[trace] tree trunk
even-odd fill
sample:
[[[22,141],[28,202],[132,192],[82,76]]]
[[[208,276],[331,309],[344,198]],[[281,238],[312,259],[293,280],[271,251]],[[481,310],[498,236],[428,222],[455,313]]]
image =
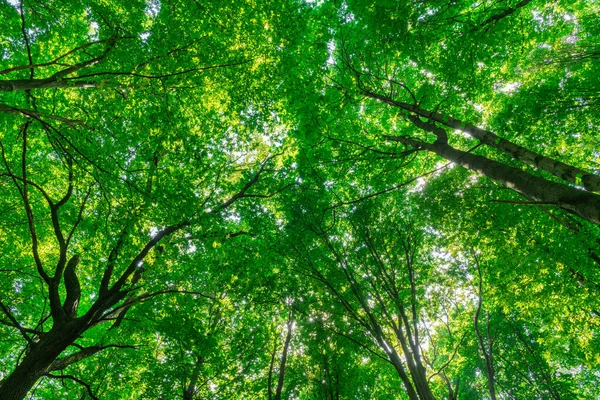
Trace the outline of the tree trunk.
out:
[[[267,382],[268,400],[272,400],[273,396],[272,385],[272,380],[274,365],[276,355],[277,351],[277,344],[275,343],[273,350],[271,354],[271,358],[269,366],[269,371],[268,375]]]
[[[279,374],[278,383],[274,397],[274,400],[281,400],[281,395],[282,395],[285,373],[285,369],[287,357],[288,355],[290,342],[292,334],[292,329],[293,321],[290,319],[287,324],[287,332],[283,350],[282,357],[279,370]]]
[[[426,376],[426,372],[415,349],[414,350],[413,343],[407,343],[407,339],[399,326],[396,333],[402,347],[405,359],[413,382],[420,399],[425,400],[434,400],[434,397],[429,386]],[[414,346],[419,346],[416,343]]]
[[[412,400],[418,400],[419,398],[416,391],[412,384],[410,379],[406,373],[403,366],[402,360],[394,349],[391,349],[391,352],[386,352],[392,364],[395,368],[403,383],[407,392],[408,397]]]
[[[476,171],[492,179],[497,181],[535,201],[546,204],[554,205],[573,213],[587,220],[600,225],[600,196],[586,191],[538,177],[521,170],[484,157],[456,149],[445,143],[438,142],[431,144],[418,141],[408,137],[384,136],[391,140],[398,141],[408,146],[433,152],[449,161],[453,162],[468,169]]]
[[[79,320],[75,320],[59,327],[54,327],[38,342],[31,345],[23,360],[7,378],[2,383],[0,387],[0,399],[5,400],[23,400],[39,379],[50,371],[49,368],[62,352],[76,340],[85,329],[85,324]]]
[[[371,92],[365,92],[366,96],[380,100],[388,104],[410,112],[419,116],[465,133],[478,140],[482,143],[508,154],[520,161],[528,164],[545,171],[563,180],[573,184],[583,186],[586,190],[593,191],[600,191],[600,176],[588,172],[578,168],[545,156],[525,148],[505,139],[501,138],[494,133],[459,120],[446,115],[424,109],[416,105],[400,102],[391,99]]]
[[[192,374],[190,378],[190,382],[184,390],[183,396],[183,400],[192,400],[197,392],[197,384],[202,368],[204,362],[204,358],[199,355],[195,364]]]
[[[479,347],[484,357],[486,365],[486,371],[488,387],[488,392],[489,390],[491,400],[496,400],[495,379],[495,373],[493,357],[493,344],[492,339],[489,334],[489,322],[488,320],[487,331],[488,332],[487,339],[487,347],[479,328],[479,318],[482,308],[483,294],[482,275],[480,266],[478,261],[476,258],[476,263],[478,274],[478,292],[477,296],[478,300],[477,307],[474,317],[474,325]]]

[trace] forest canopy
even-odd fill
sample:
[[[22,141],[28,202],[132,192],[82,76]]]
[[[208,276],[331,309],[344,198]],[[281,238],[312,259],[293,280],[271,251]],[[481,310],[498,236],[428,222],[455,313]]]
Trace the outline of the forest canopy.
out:
[[[0,399],[324,399],[590,399],[600,397],[600,1],[594,0],[405,0],[129,0],[1,0],[0,15]]]

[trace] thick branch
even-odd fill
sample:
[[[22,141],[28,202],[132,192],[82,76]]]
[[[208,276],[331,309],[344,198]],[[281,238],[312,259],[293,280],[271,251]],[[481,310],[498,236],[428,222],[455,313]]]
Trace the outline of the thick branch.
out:
[[[5,80],[0,80],[0,91],[10,92],[11,91],[23,91],[39,89],[62,88],[90,88],[98,86],[101,82],[85,81],[68,81],[64,80],[58,81],[51,78],[44,79],[27,79]]]
[[[63,305],[63,308],[66,314],[70,318],[76,318],[79,301],[80,300],[81,290],[79,280],[76,273],[76,268],[80,261],[79,256],[75,255],[69,261],[64,272],[64,282],[66,290],[66,298]]]
[[[400,142],[408,146],[430,151],[446,159],[466,168],[480,173],[507,186],[533,200],[555,205],[570,212],[574,213],[587,220],[596,224],[600,224],[600,196],[590,192],[541,178],[524,171],[485,157],[468,153],[454,148],[446,144],[440,143],[431,144],[408,137],[386,136],[387,139]]]
[[[509,7],[503,11],[493,15],[480,24],[480,27],[493,23],[495,23],[504,18],[514,13],[519,9],[524,7],[532,1],[530,0],[523,0],[518,3],[513,7]]]

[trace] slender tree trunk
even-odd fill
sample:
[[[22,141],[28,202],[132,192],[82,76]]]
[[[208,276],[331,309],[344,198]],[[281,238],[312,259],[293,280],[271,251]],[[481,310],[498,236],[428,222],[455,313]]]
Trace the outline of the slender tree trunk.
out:
[[[361,301],[361,306],[367,315],[371,323],[371,327],[370,330],[381,349],[386,353],[391,363],[396,370],[405,387],[407,394],[411,400],[419,400],[418,396],[412,381],[407,374],[402,360],[393,346],[389,345],[385,339],[385,335],[381,327],[367,305]]]
[[[282,395],[285,373],[285,369],[292,333],[292,329],[293,321],[290,319],[287,324],[287,332],[283,350],[282,357],[279,370],[279,374],[278,383],[274,397],[274,400],[281,400],[281,395]]]
[[[411,339],[406,337],[402,331],[401,325],[399,327],[396,333],[402,347],[403,351],[413,383],[414,383],[415,387],[420,399],[425,400],[433,400],[435,399],[428,384],[426,376],[425,369],[420,361],[420,357],[414,347],[419,345],[412,343]]]
[[[277,344],[275,343],[273,347],[273,350],[271,354],[271,358],[269,366],[269,372],[267,381],[268,399],[268,400],[272,400],[273,395],[272,386],[272,378],[274,365],[276,354],[277,348]]]
[[[197,383],[201,373],[202,367],[204,360],[202,356],[198,356],[192,374],[190,378],[190,382],[185,389],[183,395],[183,400],[193,400],[194,396],[197,392]]]
[[[411,400],[419,400],[419,397],[412,384],[410,379],[406,373],[405,369],[404,369],[402,361],[397,353],[394,349],[391,349],[391,352],[386,352],[392,364],[395,368],[403,383],[407,391],[407,394]]]
[[[457,377],[456,381],[456,385],[454,389],[452,383],[443,372],[440,372],[440,375],[442,378],[446,383],[448,390],[448,400],[458,400],[458,395],[460,383],[460,377]]]
[[[600,196],[586,191],[538,177],[521,170],[484,157],[456,149],[446,143],[438,142],[431,144],[418,141],[408,137],[385,136],[391,140],[398,141],[409,146],[430,151],[450,161],[500,182],[531,199],[538,202],[557,206],[573,213],[587,220],[600,225]]]
[[[495,374],[493,356],[493,341],[489,334],[489,321],[488,319],[487,332],[487,347],[479,328],[479,318],[481,313],[483,298],[483,288],[481,268],[476,257],[476,264],[478,275],[478,287],[477,300],[478,298],[477,308],[474,317],[474,326],[479,346],[484,358],[486,365],[486,374],[488,378],[488,392],[489,390],[491,400],[496,400],[495,383]]]
[[[410,299],[412,326],[409,322],[404,306],[400,306],[399,311],[405,327],[406,333],[406,339],[402,342],[405,348],[407,343],[410,348],[408,353],[405,350],[405,357],[412,362],[409,366],[412,364],[411,374],[416,385],[420,395],[423,400],[435,400],[427,380],[426,371],[421,358],[418,324],[417,301],[416,295],[415,272],[414,273],[412,246],[409,237],[403,243],[405,258],[410,284]]]
[[[491,400],[496,400],[495,377],[495,372],[493,358],[493,347],[491,343],[488,343],[487,349],[485,343],[485,342],[479,328],[479,316],[480,308],[478,308],[475,319],[474,323],[479,346],[483,354],[485,360],[486,366],[486,372],[488,387],[488,392],[489,390]],[[488,342],[490,342],[490,338],[488,337]]]
[[[494,133],[459,120],[446,115],[424,109],[419,106],[396,101],[385,96],[370,92],[365,92],[366,96],[380,100],[388,104],[410,112],[419,116],[465,133],[478,140],[482,143],[508,154],[520,161],[528,164],[545,171],[563,180],[573,184],[583,186],[586,190],[593,191],[600,191],[600,176],[592,174],[581,169],[553,159],[532,151],[500,137]]]

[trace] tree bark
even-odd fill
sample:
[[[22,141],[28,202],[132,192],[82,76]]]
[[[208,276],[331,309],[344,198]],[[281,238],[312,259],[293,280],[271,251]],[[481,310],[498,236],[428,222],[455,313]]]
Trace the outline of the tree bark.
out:
[[[411,380],[406,373],[403,362],[393,346],[388,345],[385,339],[385,336],[382,329],[370,312],[366,305],[362,304],[363,309],[370,318],[372,326],[371,331],[381,349],[387,354],[389,360],[396,370],[405,387],[409,399],[414,400],[419,400],[419,397]],[[407,354],[405,358],[409,358]]]
[[[183,400],[192,400],[197,392],[197,384],[202,368],[204,362],[204,358],[202,356],[198,356],[191,376],[190,381],[186,388],[185,388],[183,396]]]
[[[478,260],[476,260],[476,264],[478,273],[478,291],[477,296],[478,300],[477,307],[474,317],[474,326],[479,346],[484,358],[486,365],[486,373],[488,380],[488,392],[489,390],[491,400],[496,400],[495,381],[495,373],[493,357],[493,342],[489,335],[489,321],[488,324],[488,334],[487,341],[488,339],[487,347],[479,328],[479,319],[482,307],[483,296],[482,279],[481,269]]]
[[[417,393],[411,382],[411,380],[408,376],[403,366],[403,363],[400,357],[392,347],[391,351],[387,352],[390,361],[396,370],[402,381],[404,385],[407,392],[408,397],[412,400],[419,400]],[[381,342],[379,346],[385,348],[383,342]]]
[[[407,343],[410,348],[408,352],[405,349],[405,356],[408,361],[411,368],[411,374],[422,399],[427,400],[435,400],[428,382],[425,369],[421,357],[418,326],[417,299],[416,294],[415,273],[413,263],[413,249],[410,238],[408,237],[402,240],[405,255],[405,259],[410,283],[410,299],[412,327],[407,317],[404,306],[399,307],[400,314],[404,322],[406,333],[406,339],[402,343],[405,348]]]
[[[31,345],[23,360],[7,378],[2,383],[0,387],[0,399],[5,400],[21,400],[25,398],[29,392],[40,378],[50,371],[52,365],[59,355],[79,337],[86,329],[86,325],[84,321],[80,320],[74,320],[69,323],[54,327],[38,342]]]
[[[178,225],[167,227],[155,235],[138,254],[116,283],[109,289],[100,295],[98,299],[82,317],[75,318],[67,313],[61,304],[58,289],[59,279],[63,266],[57,266],[56,276],[49,279],[49,295],[51,303],[53,326],[50,331],[44,334],[39,342],[30,344],[27,352],[24,358],[7,378],[0,385],[0,400],[22,400],[41,377],[50,372],[53,364],[64,350],[71,345],[88,329],[102,320],[103,313],[114,306],[126,296],[128,292],[120,290],[129,278],[135,273],[135,269],[148,253],[163,237],[189,225],[187,220]],[[79,282],[72,282],[76,277],[71,276],[64,281],[67,286],[67,295],[66,308],[76,313],[76,300],[78,301],[80,293]],[[76,274],[74,270],[79,257],[73,257],[67,275]],[[67,264],[64,262],[58,264]]]
[[[533,175],[521,170],[484,157],[456,149],[446,143],[438,142],[432,144],[418,141],[409,137],[401,137],[385,135],[387,139],[400,142],[408,146],[429,151],[466,168],[477,172],[501,183],[535,201],[556,206],[573,213],[591,222],[600,225],[600,196],[577,188],[554,182]]]
[[[375,93],[369,92],[365,92],[366,96],[385,102],[385,103],[402,109],[411,113],[465,133],[478,140],[482,143],[508,154],[520,161],[545,171],[563,180],[579,186],[583,186],[586,190],[600,192],[600,176],[588,172],[581,169],[553,159],[527,149],[517,144],[502,138],[492,132],[464,122],[446,115],[424,109],[417,105],[397,101]]]
[[[293,321],[290,319],[287,324],[287,332],[283,350],[282,357],[279,370],[279,374],[278,383],[275,394],[273,398],[275,400],[281,400],[281,395],[282,395],[285,373],[285,369],[292,333],[292,329]]]
[[[8,92],[15,91],[22,91],[38,89],[63,88],[86,88],[98,86],[98,82],[84,81],[70,81],[60,80],[50,77],[52,78],[40,79],[27,79],[5,80],[0,80],[0,91]]]
[[[427,380],[425,368],[423,366],[415,348],[419,343],[413,343],[414,338],[408,338],[402,331],[402,327],[399,326],[396,333],[402,347],[404,356],[413,382],[417,393],[420,399],[425,400],[433,400],[435,399],[432,393]],[[406,329],[408,334],[410,335],[408,326]]]

